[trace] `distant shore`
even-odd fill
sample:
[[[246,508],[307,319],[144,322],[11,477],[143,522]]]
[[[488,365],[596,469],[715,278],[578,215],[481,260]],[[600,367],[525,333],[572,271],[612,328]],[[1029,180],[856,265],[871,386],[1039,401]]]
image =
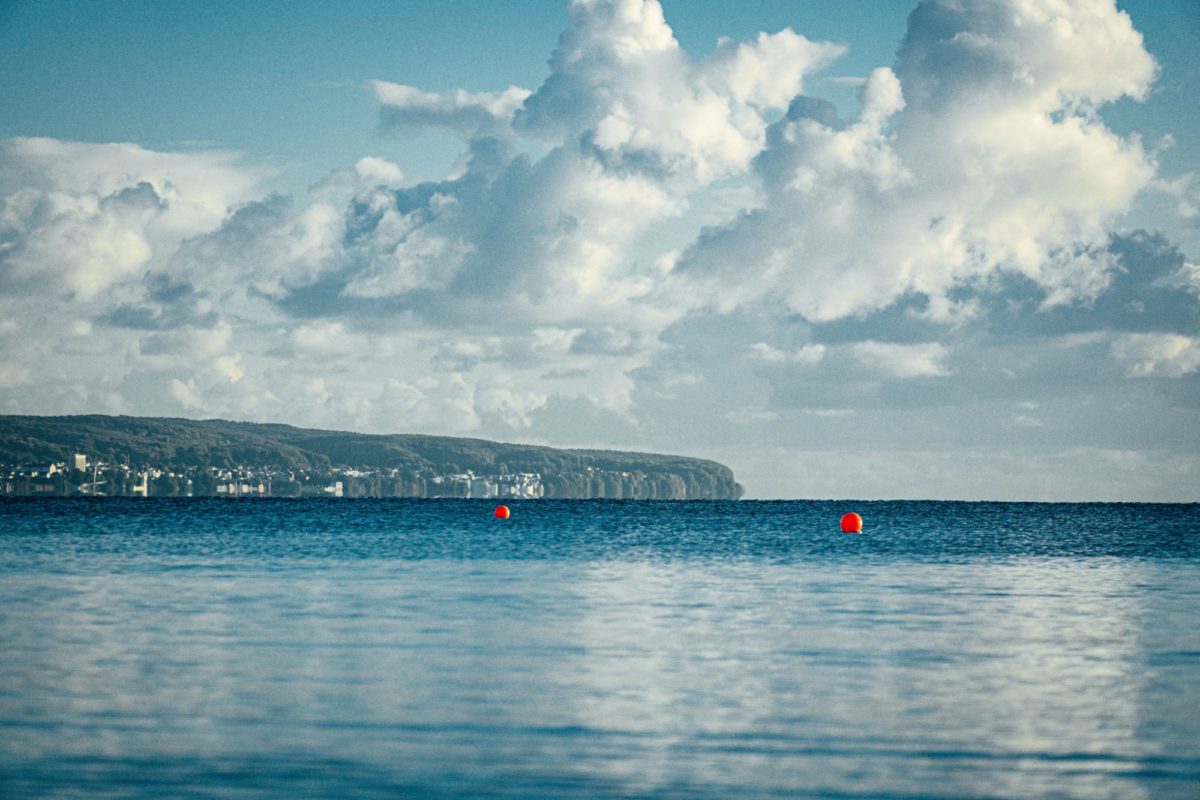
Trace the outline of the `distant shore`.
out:
[[[695,499],[738,499],[745,493],[729,468],[714,461],[683,456],[600,450],[564,449],[463,438],[403,434],[381,435],[305,429],[285,425],[209,420],[91,415],[74,416],[0,416],[0,496],[281,497],[413,497],[690,500]]]

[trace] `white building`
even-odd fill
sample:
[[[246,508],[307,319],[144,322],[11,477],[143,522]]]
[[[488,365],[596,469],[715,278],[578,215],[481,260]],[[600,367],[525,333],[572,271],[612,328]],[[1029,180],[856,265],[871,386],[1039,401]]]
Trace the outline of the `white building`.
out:
[[[468,498],[490,498],[498,496],[499,493],[497,484],[483,477],[470,477],[469,484]]]

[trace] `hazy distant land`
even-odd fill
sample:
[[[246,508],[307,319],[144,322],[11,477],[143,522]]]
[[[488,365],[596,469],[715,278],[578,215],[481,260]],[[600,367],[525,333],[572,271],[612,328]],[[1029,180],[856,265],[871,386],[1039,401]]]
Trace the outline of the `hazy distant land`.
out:
[[[484,497],[666,499],[737,499],[744,492],[729,468],[714,461],[680,456],[599,450],[565,449],[493,442],[479,439],[405,434],[375,435],[338,431],[304,429],[282,424],[97,415],[74,416],[0,416],[0,495],[212,496]]]

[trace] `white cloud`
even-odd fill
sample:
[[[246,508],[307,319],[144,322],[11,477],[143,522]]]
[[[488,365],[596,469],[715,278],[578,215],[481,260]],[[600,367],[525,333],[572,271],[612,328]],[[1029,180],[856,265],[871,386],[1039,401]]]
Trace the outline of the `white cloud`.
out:
[[[1131,377],[1164,377],[1177,378],[1200,372],[1200,337],[1163,333],[1141,333],[1120,335],[1112,343],[1112,355],[1126,367]]]
[[[235,383],[242,379],[246,373],[241,364],[241,356],[239,352],[218,357],[214,363],[216,370],[227,378],[230,383]]]
[[[190,411],[200,411],[204,406],[194,380],[185,381],[175,378],[170,380],[170,394],[182,407]]]
[[[862,92],[863,108],[856,122],[841,124],[829,105],[812,99],[799,100],[768,134],[769,147],[756,163],[766,191],[764,206],[711,231],[682,258],[680,271],[693,287],[708,290],[716,307],[726,310],[770,292],[783,292],[791,308],[813,320],[828,320],[881,308],[909,292],[938,298],[970,280],[1001,270],[1019,273],[1046,287],[1050,305],[1094,298],[1107,287],[1113,265],[1106,253],[1108,225],[1152,179],[1156,168],[1136,137],[1121,138],[1103,125],[1094,108],[1123,96],[1144,97],[1157,70],[1129,19],[1109,0],[1070,3],[999,0],[968,4],[937,0],[923,3],[913,15],[895,74],[885,68],[873,71]]]
[[[1163,284],[1168,288],[1181,288],[1200,299],[1200,264],[1184,262],[1176,274],[1169,277]]]
[[[911,378],[944,376],[950,374],[944,363],[949,351],[942,345],[937,343],[913,344],[909,345],[880,342],[870,340],[852,344],[851,351],[856,360],[865,367],[880,374],[897,378]]]
[[[411,86],[374,79],[371,85],[379,102],[384,107],[384,123],[396,127],[442,126],[472,136],[499,132],[508,127],[515,112],[530,94],[528,90],[515,87],[496,92],[473,93],[462,90],[444,94],[429,93]]]
[[[355,170],[364,180],[383,185],[392,186],[399,186],[403,180],[403,172],[399,166],[383,158],[372,156],[367,156],[356,161]]]
[[[781,363],[787,362],[807,364],[816,364],[823,360],[827,348],[820,344],[806,344],[794,352],[787,352],[761,342],[751,345],[747,352],[748,357],[761,361]]]
[[[788,354],[783,351],[768,344],[759,342],[751,345],[747,352],[748,356],[755,359],[770,362],[783,362],[789,360]]]
[[[846,48],[836,44],[812,41],[787,28],[775,34],[760,33],[755,41],[736,43],[724,39],[717,51],[703,66],[711,81],[736,103],[765,108],[786,108],[792,99],[803,92],[805,77],[844,53]]]
[[[358,188],[342,220],[343,243],[306,268],[258,270],[281,275],[273,284],[261,279],[263,292],[282,293],[331,277],[340,296],[354,302],[398,305],[430,321],[482,320],[499,307],[509,327],[608,328],[643,349],[627,351],[629,369],[655,347],[653,337],[688,309],[690,298],[662,291],[666,250],[657,229],[682,218],[719,178],[742,175],[765,144],[766,114],[787,104],[809,74],[843,52],[841,46],[812,42],[788,29],[739,44],[725,42],[709,60],[696,62],[682,51],[655,0],[576,1],[569,4],[569,24],[552,59],[550,77],[535,91],[433,94],[380,80],[373,83],[387,125],[448,125],[474,138],[460,174],[440,183],[394,192]]]
[[[159,153],[131,144],[90,144],[43,138],[19,138],[6,141],[0,150],[0,283],[11,290],[44,292],[46,288],[90,300],[116,283],[139,277],[144,270],[169,258],[185,238],[218,228],[232,205],[252,197],[260,176],[236,165],[236,156],[228,153]]]
[[[357,355],[367,355],[371,348],[366,337],[348,332],[342,322],[334,321],[320,321],[301,325],[291,331],[290,338],[297,356],[304,358],[342,358]]]
[[[560,142],[578,136],[591,146],[593,154],[607,166],[707,182],[726,174],[743,170],[764,143],[764,110],[783,107],[802,87],[805,75],[826,64],[842,52],[841,46],[813,42],[788,30],[737,45],[726,41],[708,61],[695,63],[681,50],[656,0],[615,0],[611,2],[574,1],[570,5],[570,23],[551,62],[552,75],[526,102],[515,118],[519,129]]]

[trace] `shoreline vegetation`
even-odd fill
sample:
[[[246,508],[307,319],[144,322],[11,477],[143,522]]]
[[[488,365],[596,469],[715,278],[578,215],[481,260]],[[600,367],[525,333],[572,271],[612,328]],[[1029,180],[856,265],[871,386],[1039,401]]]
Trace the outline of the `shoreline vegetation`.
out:
[[[508,444],[479,439],[408,434],[381,435],[299,428],[280,424],[100,415],[56,416],[0,415],[0,496],[341,497],[628,499],[684,500],[741,498],[743,490],[728,467],[711,460],[672,455]]]

